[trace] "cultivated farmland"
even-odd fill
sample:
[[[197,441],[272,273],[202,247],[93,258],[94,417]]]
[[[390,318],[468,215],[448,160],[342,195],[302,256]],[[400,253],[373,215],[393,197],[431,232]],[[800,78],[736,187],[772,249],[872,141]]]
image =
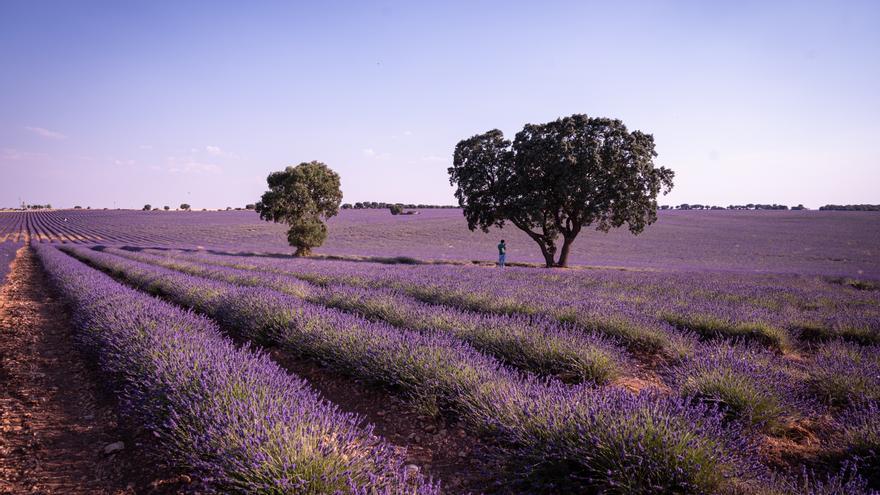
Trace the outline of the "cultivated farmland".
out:
[[[570,270],[534,268],[541,258],[529,240],[508,229],[484,234],[468,232],[458,210],[422,210],[419,215],[393,217],[386,211],[346,211],[329,222],[331,236],[313,258],[292,258],[281,227],[259,221],[253,212],[68,211],[0,212],[0,276],[17,254],[0,309],[4,331],[18,324],[10,296],[21,285],[28,262],[41,272],[27,279],[64,303],[56,317],[74,333],[71,343],[109,394],[108,407],[133,436],[160,472],[137,474],[176,480],[164,490],[257,493],[668,493],[792,494],[870,493],[880,487],[880,217],[872,212],[661,212],[659,222],[642,236],[588,233],[577,240]],[[490,266],[494,245],[502,234],[510,246],[507,260],[523,264],[501,270]],[[0,466],[11,474],[23,460],[9,454]],[[13,431],[2,438],[11,446],[21,442]]]

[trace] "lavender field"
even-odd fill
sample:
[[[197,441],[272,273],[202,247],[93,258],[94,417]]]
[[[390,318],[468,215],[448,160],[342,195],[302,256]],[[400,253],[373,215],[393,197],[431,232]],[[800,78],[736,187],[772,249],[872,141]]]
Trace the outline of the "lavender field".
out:
[[[585,230],[573,247],[572,264],[605,267],[649,268],[656,270],[695,271],[731,271],[747,273],[787,273],[880,279],[880,215],[870,212],[818,211],[660,211],[658,222],[638,237],[620,229],[607,234]],[[0,240],[23,240],[27,232],[36,241],[44,242],[204,248],[265,253],[292,253],[281,225],[259,221],[258,215],[250,211],[147,212],[118,210],[71,210],[46,212],[0,212]],[[386,210],[343,210],[329,221],[331,235],[317,253],[329,255],[407,257],[423,260],[492,261],[499,237],[508,240],[508,259],[512,262],[541,263],[542,259],[533,242],[515,227],[486,233],[468,231],[459,209],[426,209],[417,215],[393,216]]]
[[[314,258],[292,258],[281,227],[259,221],[253,212],[68,211],[0,213],[0,253],[5,267],[18,248],[29,242],[48,274],[50,286],[69,306],[79,345],[113,386],[123,411],[156,437],[154,449],[194,476],[198,490],[247,493],[615,493],[825,494],[874,493],[880,485],[880,215],[868,212],[661,212],[658,223],[642,235],[587,233],[577,240],[572,262],[591,269],[495,268],[487,264],[499,236],[507,238],[509,261],[540,262],[540,256],[529,240],[511,230],[486,234],[468,232],[459,210],[422,210],[419,215],[393,217],[385,211],[345,211],[329,222],[330,238]],[[420,417],[416,426],[309,381],[303,362],[355,391],[365,390]],[[447,456],[442,447],[449,436],[476,448]]]

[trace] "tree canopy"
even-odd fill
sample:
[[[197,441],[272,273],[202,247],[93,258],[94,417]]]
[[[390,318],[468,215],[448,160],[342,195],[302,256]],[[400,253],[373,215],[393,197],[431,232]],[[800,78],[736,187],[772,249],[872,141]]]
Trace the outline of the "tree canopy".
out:
[[[636,131],[629,132],[620,120],[575,114],[546,124],[526,124],[512,143],[497,129],[460,141],[455,148],[452,167],[448,169],[451,184],[457,187],[455,194],[472,231],[479,228],[485,232],[492,226],[502,227],[508,222],[527,233],[539,246],[548,266],[566,266],[571,245],[584,226],[594,225],[597,230],[605,232],[626,225],[634,235],[656,220],[657,195],[671,191],[674,172],[666,168],[654,166],[653,160],[657,155],[652,135]],[[561,234],[563,241],[557,260],[557,240]]]
[[[327,229],[323,220],[337,215],[342,198],[339,175],[321,162],[313,161],[302,163],[295,167],[288,166],[285,170],[271,173],[267,179],[269,190],[264,193],[255,208],[263,220],[286,224],[290,227],[288,231],[288,243],[297,248],[295,255],[302,256],[310,254],[312,248],[320,246],[327,237]]]

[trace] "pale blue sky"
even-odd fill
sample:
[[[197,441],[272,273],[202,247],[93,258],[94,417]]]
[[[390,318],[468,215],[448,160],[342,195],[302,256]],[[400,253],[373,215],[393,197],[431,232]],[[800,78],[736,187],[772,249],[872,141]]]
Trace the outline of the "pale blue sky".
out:
[[[659,163],[677,171],[676,188],[662,203],[714,203],[779,202],[817,206],[827,203],[880,203],[880,2],[437,2],[323,2],[320,6],[279,2],[58,2],[0,0],[0,206],[18,202],[127,207],[190,203],[196,208],[238,206],[257,200],[269,172],[300,161],[323,160],[342,175],[345,200],[454,203],[446,172],[457,140],[497,127],[511,137],[527,122],[543,122],[574,113],[621,118],[630,128],[655,134]]]

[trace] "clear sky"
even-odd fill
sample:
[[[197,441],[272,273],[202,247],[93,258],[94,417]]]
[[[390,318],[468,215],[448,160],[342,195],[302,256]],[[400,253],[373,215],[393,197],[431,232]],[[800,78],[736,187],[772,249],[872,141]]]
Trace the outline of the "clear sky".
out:
[[[621,118],[630,128],[655,134],[659,164],[676,170],[676,188],[662,203],[800,203],[814,207],[827,203],[880,203],[880,1],[600,2],[309,2],[245,2],[137,1],[113,2],[2,0],[0,4],[0,205],[49,202],[56,206],[130,207],[192,204],[194,208],[240,206],[258,200],[269,172],[304,161],[322,160],[341,174],[346,203],[365,200],[453,204],[446,171],[457,140],[497,127],[511,138],[526,122],[539,123],[575,113]]]

